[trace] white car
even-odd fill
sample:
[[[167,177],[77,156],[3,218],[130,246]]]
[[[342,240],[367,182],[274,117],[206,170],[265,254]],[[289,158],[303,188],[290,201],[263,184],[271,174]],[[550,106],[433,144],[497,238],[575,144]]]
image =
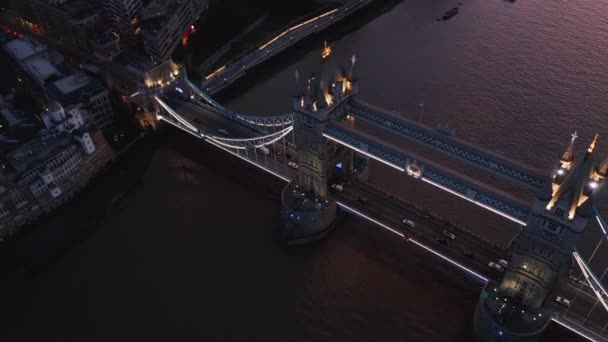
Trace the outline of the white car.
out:
[[[403,219],[402,222],[405,225],[409,226],[413,228],[415,227],[415,223],[412,221],[407,219]]]
[[[560,296],[559,295],[556,299],[556,303],[557,302],[562,305],[566,307],[569,307],[571,305],[571,301]]]
[[[455,240],[456,237],[455,234],[454,234],[447,230],[443,230],[442,233],[445,236],[452,240]]]
[[[218,132],[223,135],[226,136],[230,135],[229,134],[229,132],[227,130],[223,129],[219,129]]]
[[[333,184],[330,186],[334,189],[339,192],[343,191],[343,186],[339,184]]]
[[[492,262],[490,262],[487,266],[501,273],[504,272],[504,268],[499,264]]]
[[[289,161],[287,165],[292,168],[294,169],[298,169],[299,167],[299,165],[297,163]]]
[[[508,261],[504,260],[505,259],[500,259],[498,262],[499,264],[505,268],[508,267],[508,263],[509,265]]]

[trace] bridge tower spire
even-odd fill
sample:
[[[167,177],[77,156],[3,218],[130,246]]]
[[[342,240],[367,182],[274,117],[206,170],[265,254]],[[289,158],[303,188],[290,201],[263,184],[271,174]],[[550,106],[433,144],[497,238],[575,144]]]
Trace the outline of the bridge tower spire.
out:
[[[482,341],[535,341],[549,323],[550,318],[543,307],[549,302],[548,296],[570,265],[571,256],[578,238],[582,235],[589,219],[593,217],[593,198],[599,187],[599,183],[605,178],[608,165],[601,164],[598,168],[594,168],[592,156],[598,139],[597,133],[583,159],[575,162],[572,152],[573,143],[577,136],[576,131],[572,136],[570,143],[560,161],[560,166],[551,179],[551,191],[540,191],[533,202],[526,227],[520,234],[514,248],[512,257],[500,283],[488,283],[482,294],[475,313],[475,331]]]

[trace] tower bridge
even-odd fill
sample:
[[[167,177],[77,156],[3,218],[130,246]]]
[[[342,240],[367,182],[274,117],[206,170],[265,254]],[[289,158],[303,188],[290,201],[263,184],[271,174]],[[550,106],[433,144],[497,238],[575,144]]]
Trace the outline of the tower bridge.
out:
[[[556,168],[545,177],[537,170],[458,139],[443,136],[424,126],[404,119],[357,99],[358,81],[354,57],[348,68],[338,74],[323,71],[303,80],[296,74],[296,89],[292,112],[280,115],[250,115],[231,111],[215,101],[185,78],[153,93],[158,119],[176,127],[288,182],[282,194],[282,215],[284,226],[280,235],[290,243],[301,243],[319,239],[329,232],[339,211],[348,211],[369,220],[410,245],[427,251],[485,283],[475,315],[475,332],[486,341],[534,341],[552,320],[592,340],[608,341],[608,316],[607,293],[602,284],[604,273],[598,278],[588,265],[595,253],[586,261],[576,249],[576,243],[591,218],[599,224],[602,241],[607,237],[605,223],[593,206],[593,199],[608,172],[608,158],[596,165],[593,160],[597,135],[582,158],[573,154],[574,136]],[[372,159],[421,181],[513,221],[522,228],[511,249],[493,245],[482,238],[437,217],[412,203],[407,204],[365,184],[366,167]],[[532,194],[528,201],[489,184],[488,178],[476,178],[468,169],[478,169],[494,174],[499,182],[514,182],[524,187]],[[419,154],[413,143],[431,148],[441,155],[463,161],[468,168],[464,173],[445,165],[434,154]],[[447,229],[458,233],[458,237],[449,248],[435,240]],[[498,258],[511,259],[503,273],[488,268],[487,263]],[[566,275],[572,265],[581,272],[579,278],[585,286],[572,286]],[[383,130],[408,142],[396,144],[374,134]],[[559,295],[575,299],[569,308],[560,307],[554,300]],[[340,191],[335,191],[328,186],[340,178],[350,182]],[[364,121],[378,129],[370,132],[353,125],[353,120]],[[414,229],[406,227],[402,222],[403,217],[419,218]],[[471,259],[463,255],[462,251],[475,251],[476,257]],[[342,172],[336,177],[337,164]]]

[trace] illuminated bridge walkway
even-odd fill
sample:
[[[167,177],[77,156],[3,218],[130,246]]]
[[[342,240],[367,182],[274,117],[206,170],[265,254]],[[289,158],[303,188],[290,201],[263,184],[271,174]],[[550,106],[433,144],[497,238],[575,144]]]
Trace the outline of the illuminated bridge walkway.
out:
[[[375,0],[353,0],[353,1],[306,21],[293,26],[280,33],[248,54],[233,63],[223,66],[205,77],[202,83],[201,88],[211,95],[215,94],[229,85],[239,78],[245,75],[248,70],[265,61],[312,34],[317,33],[370,3]]]
[[[542,186],[544,182],[540,172],[452,137],[445,137],[431,129],[409,121],[353,98],[349,98],[343,116],[334,118],[325,126],[323,134],[328,143],[354,150],[361,155],[403,172],[404,176],[413,177],[524,226],[528,218],[530,203],[514,194],[496,187],[468,170],[479,169],[533,191]],[[259,116],[233,112],[225,108],[187,80],[182,78],[153,97],[158,109],[157,119],[184,131],[288,182],[296,177],[298,168],[288,164],[287,155],[295,156],[294,113],[271,116]],[[455,253],[453,248],[443,249],[433,239],[444,227],[442,222],[426,223],[423,219],[417,222],[415,232],[405,231],[400,222],[403,213],[409,212],[409,217],[429,217],[427,213],[396,204],[396,199],[386,199],[384,193],[362,183],[348,185],[344,191],[331,193],[342,209],[367,219],[407,242],[415,245],[484,282],[500,276],[488,270],[487,263],[506,256],[507,251],[463,231],[459,232],[458,244],[466,250],[473,250],[478,253],[475,259],[463,258],[462,253]],[[578,250],[573,253],[574,266],[569,282],[560,285],[558,294],[573,299],[571,307],[565,308],[553,303],[547,304],[552,311],[552,320],[591,340],[608,342],[608,295],[602,282],[608,270],[602,268],[599,278],[589,265],[608,236],[606,223],[596,210],[595,217],[601,239],[587,262]],[[465,172],[444,165],[438,155],[461,160]],[[434,150],[437,154],[433,155],[407,144],[400,143],[400,138]],[[363,194],[373,199],[373,204],[363,205],[354,200],[355,195]]]

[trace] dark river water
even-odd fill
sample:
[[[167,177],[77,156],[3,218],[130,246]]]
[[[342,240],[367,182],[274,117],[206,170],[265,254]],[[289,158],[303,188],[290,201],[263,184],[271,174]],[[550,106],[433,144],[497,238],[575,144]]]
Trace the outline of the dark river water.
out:
[[[359,74],[359,98],[397,112],[408,118],[416,119],[420,116],[419,103],[424,105],[422,121],[431,126],[444,122],[456,130],[458,136],[549,172],[555,166],[569,141],[571,132],[578,130],[577,153],[580,158],[596,132],[601,135],[595,155],[598,163],[608,156],[608,95],[608,59],[604,57],[608,52],[608,1],[543,1],[461,0],[411,1],[399,3],[383,14],[364,19],[365,25],[358,25],[357,19],[343,24],[355,28],[346,33],[339,28],[310,39],[306,46],[285,54],[280,67],[272,65],[254,72],[240,89],[228,93],[229,106],[238,111],[262,114],[283,113],[290,110],[295,69],[305,76],[317,68],[323,40],[329,39],[335,60],[347,63],[354,53]],[[501,245],[508,243],[519,229],[516,224],[438,190],[412,180],[380,164],[372,164],[370,182],[430,208],[457,223]],[[592,221],[579,248],[589,255],[598,238],[598,226]],[[448,9],[461,2],[460,13],[448,21],[435,21]],[[596,206],[604,213],[608,213],[608,192],[604,191],[597,199]],[[597,265],[599,273],[608,262],[608,258]]]
[[[90,196],[81,197],[78,202],[16,241],[12,254],[17,263],[39,265],[29,276],[19,276],[0,311],[2,341],[459,341],[471,341],[472,315],[481,285],[464,274],[424,252],[408,248],[373,225],[353,217],[341,217],[336,229],[323,242],[302,248],[286,248],[277,239],[280,181],[183,134],[170,132],[147,156],[137,150],[123,162],[126,170],[140,158],[147,163],[139,184],[122,199],[118,209],[108,210]],[[581,150],[595,131],[607,136],[606,81],[608,42],[608,1],[540,1],[462,0],[461,13],[448,22],[434,21],[458,1],[406,1],[345,36],[334,32],[334,56],[346,60],[355,52],[360,73],[360,97],[415,118],[418,103],[425,103],[424,123],[447,122],[458,130],[458,135],[539,167],[550,168],[567,143],[571,131],[579,128]],[[242,112],[279,113],[289,111],[293,69],[311,70],[319,58],[320,35],[313,51],[304,46],[287,53],[278,67],[264,67],[256,72],[261,80],[240,88],[229,105]],[[435,204],[440,212],[497,240],[507,240],[516,228],[485,213],[425,188],[419,200],[426,205]],[[108,212],[77,246],[56,254],[38,247],[37,236],[59,236],[76,223],[67,219],[82,211]],[[372,164],[372,182],[388,182],[408,192],[408,181],[387,177],[391,172]],[[111,177],[90,191],[119,193],[125,185]],[[543,341],[578,341],[552,326]],[[608,142],[602,137],[598,154],[606,154]],[[478,227],[478,221],[492,222],[491,228]]]

